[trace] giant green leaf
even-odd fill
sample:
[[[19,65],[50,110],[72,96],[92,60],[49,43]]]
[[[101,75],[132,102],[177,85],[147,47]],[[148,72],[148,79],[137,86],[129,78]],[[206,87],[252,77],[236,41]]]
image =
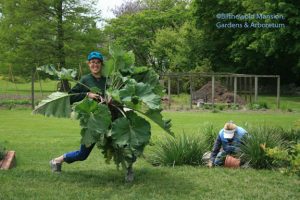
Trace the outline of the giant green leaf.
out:
[[[94,113],[90,113],[90,115],[89,119],[87,123],[87,128],[95,131],[101,133],[106,133],[111,123],[111,115],[109,109],[107,105],[99,104],[97,109]]]
[[[103,66],[101,70],[101,74],[106,77],[110,77],[114,70],[114,61],[115,60],[111,59],[107,61],[106,61],[104,66]]]
[[[62,67],[60,71],[55,69],[54,65],[44,65],[37,68],[38,71],[42,71],[50,75],[55,76],[60,80],[74,80],[77,74],[77,71],[74,69],[67,69],[63,67]]]
[[[42,71],[50,75],[52,75],[52,76],[57,74],[57,70],[55,69],[54,65],[44,65],[37,68],[38,71]]]
[[[78,113],[78,117],[80,120],[80,125],[82,128],[81,133],[82,137],[81,142],[82,144],[89,145],[93,143],[99,142],[102,137],[100,136],[103,134],[107,133],[111,124],[111,115],[109,109],[107,105],[99,104],[96,102],[87,98],[86,98],[77,105],[76,105],[75,109],[79,114]]]
[[[81,144],[84,144],[86,146],[90,146],[92,144],[97,142],[97,140],[95,134],[97,134],[96,132],[90,131],[86,128],[83,128],[81,131]]]
[[[159,77],[158,75],[153,69],[149,68],[146,70],[140,70],[140,73],[136,73],[132,74],[132,78],[134,79],[138,82],[141,82],[150,85],[153,93],[157,95],[162,96],[164,95],[164,89],[160,83],[159,81]]]
[[[119,92],[120,98],[125,104],[128,107],[135,110],[140,110],[138,109],[142,108],[142,103],[151,109],[160,109],[160,104],[161,100],[160,96],[152,92],[152,87],[148,84],[141,83],[137,83],[135,80],[131,79],[127,83],[124,88],[122,88]]]
[[[84,98],[82,101],[75,103],[74,108],[75,106],[75,111],[79,113],[91,114],[89,113],[96,111],[98,108],[98,104],[97,102],[93,100],[88,98]]]
[[[116,120],[112,123],[111,135],[114,142],[116,144],[121,147],[129,146],[134,149],[140,149],[140,147],[145,145],[148,144],[151,134],[150,130],[151,128],[149,122],[148,122],[144,119],[136,114],[132,112],[128,112],[128,118],[123,117]]]
[[[173,136],[174,136],[174,134],[171,130],[171,120],[169,119],[163,119],[163,116],[161,115],[161,111],[160,109],[158,110],[149,110],[145,112],[140,112],[141,114],[145,116],[152,121],[162,128],[168,133]]]
[[[69,94],[61,92],[57,92],[50,94],[47,99],[41,101],[39,105],[34,109],[33,114],[41,114],[47,116],[62,117],[69,118],[70,116],[71,111],[70,100]]]

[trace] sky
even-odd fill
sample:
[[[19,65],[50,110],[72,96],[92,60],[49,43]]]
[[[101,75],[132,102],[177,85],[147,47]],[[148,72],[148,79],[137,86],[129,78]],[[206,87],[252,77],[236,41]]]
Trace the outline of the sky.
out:
[[[111,13],[111,9],[115,8],[115,7],[120,5],[127,0],[98,0],[98,2],[97,6],[101,11],[102,14],[101,14],[103,18],[107,19],[109,18],[113,18],[114,16],[112,12]]]

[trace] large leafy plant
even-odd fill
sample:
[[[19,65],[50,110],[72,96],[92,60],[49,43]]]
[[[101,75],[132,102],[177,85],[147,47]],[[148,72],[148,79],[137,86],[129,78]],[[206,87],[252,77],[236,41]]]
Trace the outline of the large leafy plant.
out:
[[[57,87],[60,92],[68,92],[71,88],[71,86],[69,82],[70,81],[76,78],[77,74],[77,71],[74,69],[67,69],[63,67],[59,70],[57,70],[54,66],[54,65],[49,64],[51,65],[44,65],[37,68],[38,71],[43,71],[43,72],[52,76],[55,76],[59,81],[60,79],[59,85],[58,83]]]
[[[104,97],[105,101],[99,102],[86,98],[79,102],[77,102],[71,106],[69,100],[70,94],[59,92],[53,93],[46,99],[41,102],[33,112],[48,116],[63,117],[71,117],[71,110],[73,111],[73,116],[79,119],[81,128],[81,143],[87,146],[96,143],[97,147],[101,149],[107,162],[113,160],[117,165],[126,168],[131,167],[136,158],[142,154],[145,147],[149,142],[151,134],[151,127],[148,120],[151,120],[160,126],[168,133],[172,135],[170,120],[164,120],[161,114],[161,97],[163,94],[163,89],[159,83],[158,76],[153,69],[146,67],[138,67],[134,65],[134,55],[131,51],[127,52],[118,47],[114,46],[110,48],[111,59],[106,62],[101,74],[107,77],[107,89]],[[92,92],[97,92],[97,88],[90,88]]]

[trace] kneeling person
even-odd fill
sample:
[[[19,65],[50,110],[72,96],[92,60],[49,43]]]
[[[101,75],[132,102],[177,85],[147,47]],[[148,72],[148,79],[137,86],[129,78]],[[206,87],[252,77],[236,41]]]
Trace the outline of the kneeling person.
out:
[[[220,130],[218,135],[214,143],[213,149],[210,158],[209,166],[223,166],[227,155],[233,155],[239,152],[240,148],[239,147],[242,141],[242,139],[247,133],[247,131],[241,127],[237,126],[236,124],[231,121],[226,123],[225,122],[224,128]]]

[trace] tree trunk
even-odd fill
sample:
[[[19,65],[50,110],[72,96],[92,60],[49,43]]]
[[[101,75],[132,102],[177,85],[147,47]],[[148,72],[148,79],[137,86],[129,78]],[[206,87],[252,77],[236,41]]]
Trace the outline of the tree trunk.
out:
[[[58,0],[57,3],[56,7],[57,17],[57,54],[60,68],[61,67],[65,67],[65,60],[64,43],[64,38],[63,21],[63,0]]]

